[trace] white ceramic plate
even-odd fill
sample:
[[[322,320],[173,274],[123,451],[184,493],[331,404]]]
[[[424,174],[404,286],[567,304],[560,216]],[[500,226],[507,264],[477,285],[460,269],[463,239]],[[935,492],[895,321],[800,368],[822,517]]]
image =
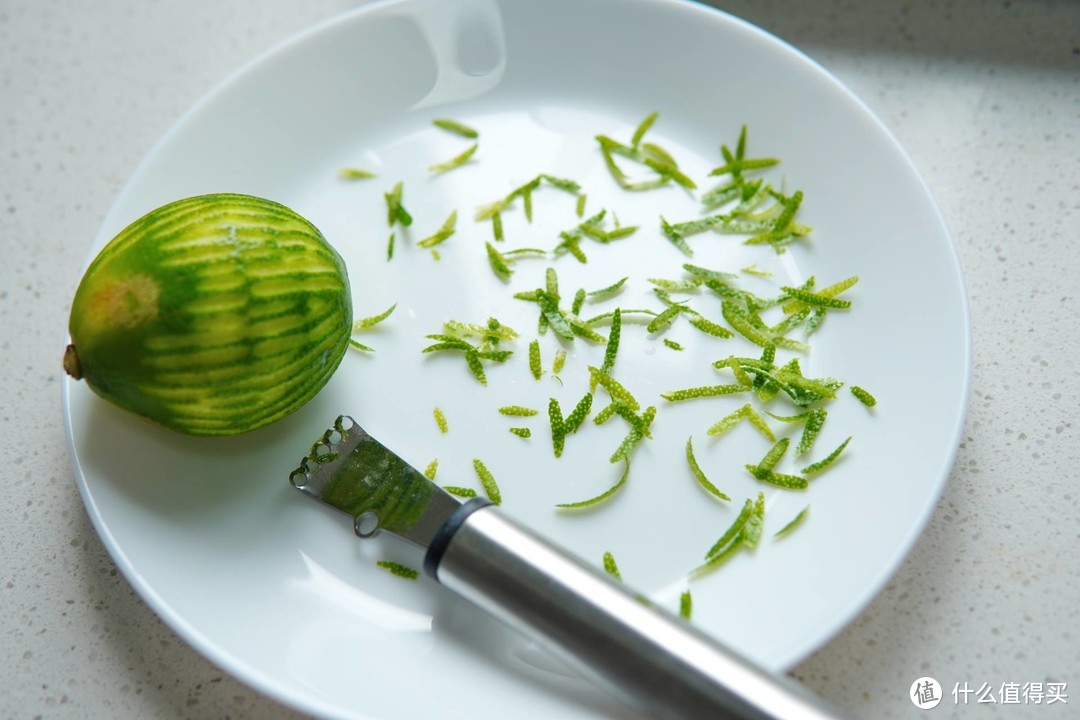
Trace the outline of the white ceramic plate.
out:
[[[133,586],[175,631],[226,670],[290,706],[329,717],[629,717],[633,716],[431,582],[405,582],[374,566],[383,557],[418,566],[418,555],[393,540],[357,541],[346,520],[292,491],[287,474],[336,414],[347,413],[419,468],[438,457],[440,482],[476,486],[471,459],[482,458],[503,486],[504,510],[594,562],[613,551],[627,583],[674,607],[686,577],[748,496],[767,495],[764,542],[693,585],[694,622],[770,669],[787,669],[839,630],[880,589],[917,537],[948,474],[965,406],[969,366],[968,312],[955,250],[928,191],[895,140],[845,88],[796,50],[739,20],[697,5],[659,0],[429,1],[379,3],[321,25],[258,59],[203,100],[169,132],[126,187],[101,229],[94,252],[136,216],[176,198],[212,191],[244,192],[283,201],[316,223],[347,260],[358,317],[398,304],[392,319],[364,339],[377,353],[348,353],[334,379],[312,403],[283,422],[235,439],[197,439],[170,434],[114,409],[76,382],[63,384],[72,452],[84,500],[102,539]],[[627,139],[638,121],[655,108],[662,114],[649,137],[675,154],[688,174],[702,181],[747,122],[750,153],[783,159],[767,178],[806,193],[799,219],[816,230],[783,256],[713,233],[692,238],[696,264],[735,271],[752,263],[777,274],[770,280],[746,276],[744,286],[762,294],[815,274],[823,285],[858,273],[852,312],[827,319],[802,364],[808,376],[831,375],[871,389],[880,403],[870,412],[843,391],[810,458],[820,457],[849,434],[855,437],[842,462],[800,494],[759,485],[742,470],[769,446],[748,424],[715,441],[703,431],[746,398],[665,404],[661,391],[728,381],[709,364],[732,353],[758,352],[739,339],[718,342],[680,320],[664,335],[687,348],[676,352],[627,323],[615,375],[645,401],[660,406],[653,437],[637,450],[628,487],[590,514],[561,515],[553,504],[595,496],[618,478],[607,457],[626,431],[622,421],[584,428],[554,460],[545,415],[513,423],[495,410],[510,403],[545,409],[550,396],[570,406],[585,392],[586,366],[600,364],[604,347],[574,341],[559,381],[549,375],[558,342],[550,333],[541,338],[546,375],[539,383],[528,373],[526,346],[536,334],[536,308],[509,296],[541,285],[548,261],[522,260],[509,286],[495,279],[483,255],[491,225],[472,220],[472,211],[543,171],[583,183],[590,213],[606,206],[640,231],[617,245],[586,244],[588,265],[565,256],[555,260],[565,297],[631,277],[619,299],[588,304],[584,315],[622,307],[659,307],[644,278],[680,276],[684,257],[661,236],[658,216],[680,221],[698,216],[694,199],[675,187],[633,195],[615,187],[592,140],[597,132]],[[448,319],[481,322],[493,314],[522,333],[511,362],[488,368],[489,387],[473,382],[460,358],[421,355],[425,337]],[[536,194],[535,222],[526,224],[519,209],[506,215],[506,247],[554,246],[557,232],[577,224],[571,197],[547,187]],[[480,149],[467,166],[435,178],[425,168],[466,148],[468,142],[430,126],[433,117],[454,117],[481,130]],[[400,179],[415,223],[387,263],[384,192]],[[691,434],[708,476],[735,499],[726,507],[705,495],[690,476],[682,451]],[[458,233],[441,248],[441,262],[414,245],[458,209]],[[771,535],[809,503],[810,517],[791,537],[774,543]],[[374,169],[378,179],[349,183],[336,177],[344,165]],[[698,293],[690,304],[718,321],[718,299]],[[436,404],[446,412],[451,431],[441,436],[431,415]],[[533,428],[530,441],[509,434],[514,424]]]

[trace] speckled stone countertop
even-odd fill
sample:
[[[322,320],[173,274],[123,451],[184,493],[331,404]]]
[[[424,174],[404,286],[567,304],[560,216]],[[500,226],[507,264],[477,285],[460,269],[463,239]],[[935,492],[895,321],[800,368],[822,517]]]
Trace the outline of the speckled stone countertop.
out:
[[[946,700],[931,713],[946,717],[1065,718],[1080,714],[1080,440],[1078,436],[1080,251],[1080,3],[1054,0],[859,3],[841,0],[788,3],[742,0],[718,4],[796,44],[850,86],[899,138],[933,190],[957,242],[971,301],[974,339],[973,395],[955,468],[925,533],[893,580],[848,628],[795,670],[794,675],[822,695],[863,718],[902,718],[921,714],[909,699],[909,686],[920,675],[934,676],[945,688]],[[287,36],[357,4],[346,0],[182,2],[0,0],[0,387],[0,463],[5,491],[0,507],[0,717],[13,718],[298,718],[212,666],[162,624],[119,575],[91,527],[76,489],[62,429],[58,364],[70,300],[89,246],[107,209],[142,157],[184,110],[228,73]],[[965,682],[973,689],[1010,683],[1067,683],[1068,703],[954,704],[950,688]]]

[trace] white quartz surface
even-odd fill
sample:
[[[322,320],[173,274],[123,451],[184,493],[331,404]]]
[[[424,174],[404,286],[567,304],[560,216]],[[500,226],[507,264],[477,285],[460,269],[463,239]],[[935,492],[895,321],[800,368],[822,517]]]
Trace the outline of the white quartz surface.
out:
[[[861,718],[904,718],[921,714],[907,698],[911,681],[928,674],[946,686],[946,700],[932,712],[944,717],[1065,718],[1080,715],[1080,447],[1077,404],[1080,343],[1080,4],[1063,0],[908,2],[818,0],[790,3],[744,0],[718,4],[799,46],[850,86],[899,138],[928,182],[956,238],[971,301],[974,339],[973,395],[955,469],[924,535],[890,584],[848,628],[795,670],[796,678]],[[113,199],[145,153],[188,106],[230,72],[289,35],[357,4],[346,0],[182,2],[0,0],[0,470],[5,489],[0,508],[0,718],[299,718],[229,677],[176,637],[129,589],[93,532],[73,481],[60,418],[59,366],[69,305],[90,242]],[[1068,704],[954,705],[950,691],[957,682],[971,685],[1033,682],[1067,682]],[[932,356],[910,376],[934,372]]]

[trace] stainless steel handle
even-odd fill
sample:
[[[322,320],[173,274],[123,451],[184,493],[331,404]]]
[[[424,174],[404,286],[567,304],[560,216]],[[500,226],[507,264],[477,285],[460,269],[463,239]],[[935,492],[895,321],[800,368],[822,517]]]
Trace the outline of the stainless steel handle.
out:
[[[505,517],[496,508],[465,505],[457,521],[448,524],[446,538],[427,559],[426,568],[435,579],[509,625],[548,645],[608,688],[652,716],[666,720],[696,720],[734,718],[801,720],[835,720],[844,716],[795,683],[763,671],[668,612],[629,592],[625,587]]]

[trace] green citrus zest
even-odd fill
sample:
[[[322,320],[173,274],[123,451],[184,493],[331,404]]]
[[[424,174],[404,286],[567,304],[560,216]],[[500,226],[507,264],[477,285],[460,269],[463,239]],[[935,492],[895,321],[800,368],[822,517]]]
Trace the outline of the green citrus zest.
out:
[[[721,500],[730,502],[731,498],[716,487],[713,483],[709,481],[695,457],[692,444],[692,438],[689,438],[686,445],[686,459],[693,475],[700,485],[711,495]]]
[[[807,505],[789,522],[773,535],[774,539],[785,537],[804,521],[807,516],[810,509],[810,505]]]
[[[481,483],[488,498],[496,505],[501,505],[501,493],[494,477],[482,461],[474,458],[473,463],[474,469]]]
[[[402,564],[396,562],[384,560],[379,560],[376,565],[388,571],[394,575],[406,579],[415,580],[420,576],[418,571]]]
[[[469,139],[475,139],[479,137],[479,132],[467,125],[451,119],[439,118],[432,121],[435,126],[447,131]]]

